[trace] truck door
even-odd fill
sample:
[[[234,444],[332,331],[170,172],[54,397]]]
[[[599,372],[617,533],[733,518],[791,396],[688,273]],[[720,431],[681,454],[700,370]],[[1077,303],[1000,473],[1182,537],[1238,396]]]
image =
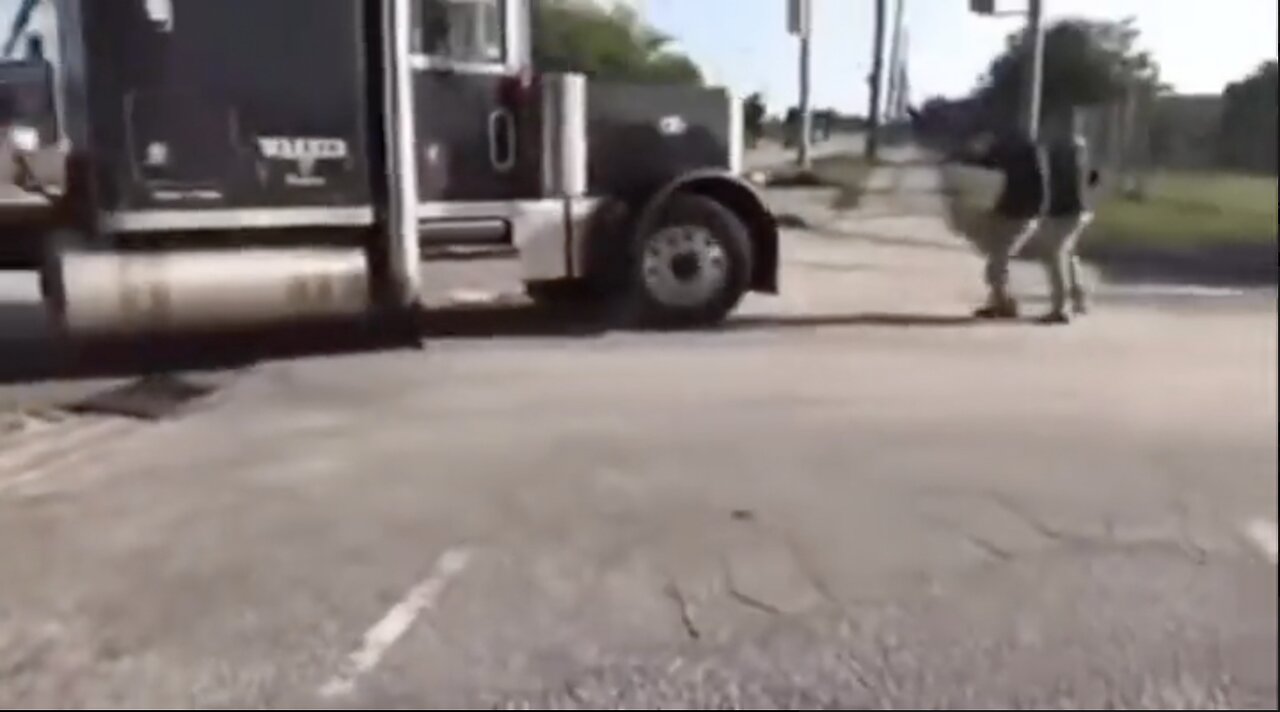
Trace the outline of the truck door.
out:
[[[485,205],[538,197],[540,168],[538,136],[540,117],[528,83],[530,60],[527,0],[413,0],[413,37],[414,101],[417,135],[417,155],[421,217],[483,216]]]

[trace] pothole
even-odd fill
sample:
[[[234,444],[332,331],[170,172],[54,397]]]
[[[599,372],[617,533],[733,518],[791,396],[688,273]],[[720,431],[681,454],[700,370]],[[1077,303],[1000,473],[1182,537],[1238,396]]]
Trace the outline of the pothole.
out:
[[[0,413],[0,496],[13,493],[47,477],[51,473],[94,459],[107,447],[149,424],[180,416],[208,400],[221,389],[218,384],[175,375],[151,375],[95,394],[81,400],[46,408]]]
[[[196,403],[214,394],[218,389],[217,385],[178,376],[163,374],[143,377],[123,386],[110,389],[69,405],[65,410],[75,416],[115,416],[142,420],[155,421],[177,416]]]

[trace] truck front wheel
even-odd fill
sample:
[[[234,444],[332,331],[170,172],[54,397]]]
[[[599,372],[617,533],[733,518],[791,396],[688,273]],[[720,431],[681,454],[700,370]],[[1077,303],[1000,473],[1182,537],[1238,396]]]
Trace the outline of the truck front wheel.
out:
[[[732,210],[712,198],[692,193],[677,193],[667,200],[657,218],[637,235],[632,267],[632,281],[643,324],[668,327],[694,327],[719,323],[735,309],[749,288],[752,271],[752,254],[748,227]]]

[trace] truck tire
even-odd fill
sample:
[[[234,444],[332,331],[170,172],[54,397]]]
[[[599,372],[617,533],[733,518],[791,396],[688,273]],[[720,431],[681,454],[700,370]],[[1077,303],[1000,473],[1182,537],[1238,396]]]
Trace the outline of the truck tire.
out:
[[[714,325],[724,320],[737,306],[749,288],[752,272],[752,253],[748,226],[732,210],[712,198],[692,193],[676,193],[665,202],[657,219],[636,235],[630,268],[633,297],[637,310],[637,321],[644,326],[682,328]]]

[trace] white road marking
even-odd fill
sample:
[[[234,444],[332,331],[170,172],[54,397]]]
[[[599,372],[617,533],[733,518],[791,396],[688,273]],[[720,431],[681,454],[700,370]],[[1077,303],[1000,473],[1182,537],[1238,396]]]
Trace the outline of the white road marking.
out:
[[[1102,289],[1103,292],[1110,291],[1120,295],[1128,295],[1154,297],[1222,298],[1232,298],[1248,295],[1248,291],[1236,288],[1193,285],[1159,284],[1150,284],[1146,285],[1128,285],[1111,289]]]
[[[465,549],[450,549],[439,558],[427,578],[415,586],[374,625],[365,633],[360,646],[347,657],[338,673],[319,688],[320,696],[330,699],[347,696],[354,692],[360,678],[375,669],[389,649],[407,632],[413,623],[422,613],[435,607],[441,595],[451,581],[470,564],[471,552]]]
[[[1249,522],[1244,528],[1244,533],[1247,538],[1272,565],[1276,565],[1280,556],[1280,535],[1275,522],[1262,519],[1256,519]]]

